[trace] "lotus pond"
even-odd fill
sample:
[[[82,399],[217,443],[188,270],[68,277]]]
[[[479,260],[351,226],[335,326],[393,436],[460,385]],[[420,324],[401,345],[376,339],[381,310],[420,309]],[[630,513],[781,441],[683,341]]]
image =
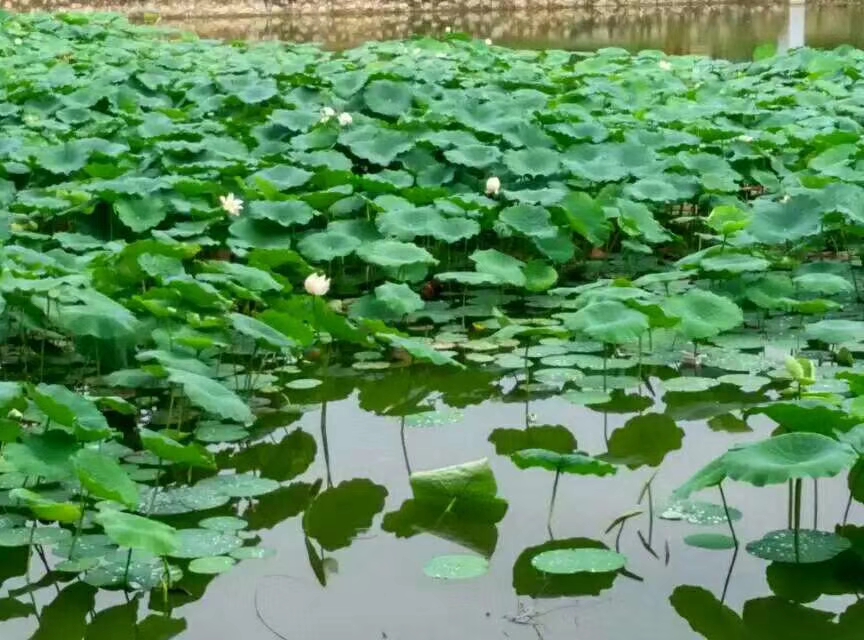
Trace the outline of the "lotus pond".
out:
[[[851,640],[862,636],[864,456],[864,323],[862,311],[864,52],[802,50],[745,63],[608,49],[589,54],[509,50],[461,37],[376,43],[336,54],[310,46],[213,42],[132,26],[116,16],[0,16],[0,307],[3,331],[0,436],[0,621],[4,639],[203,638],[659,638]]]

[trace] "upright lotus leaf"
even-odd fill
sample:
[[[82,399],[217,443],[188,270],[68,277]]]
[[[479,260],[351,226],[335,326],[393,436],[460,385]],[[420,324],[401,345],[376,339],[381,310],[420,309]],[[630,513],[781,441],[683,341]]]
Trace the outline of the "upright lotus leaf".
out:
[[[407,115],[411,108],[412,98],[411,84],[389,80],[374,80],[367,85],[364,91],[364,100],[369,110],[382,115],[396,117]]]
[[[819,340],[828,344],[836,345],[848,342],[858,342],[864,339],[864,321],[837,319],[828,319],[809,324],[805,326],[805,336],[810,339]]]
[[[357,250],[357,255],[365,262],[379,266],[398,269],[412,265],[421,264],[431,265],[437,263],[436,259],[426,250],[411,243],[401,242],[393,240],[378,240],[361,245]]]
[[[454,507],[458,504],[460,509],[470,508],[470,505],[494,505],[503,512],[507,509],[507,502],[497,497],[497,484],[487,459],[432,470],[412,473],[410,482],[414,496],[418,501],[450,505]]]
[[[798,276],[793,279],[794,284],[799,290],[810,294],[823,295],[834,295],[844,293],[848,293],[854,290],[853,284],[846,278],[836,274],[828,273],[808,273]]]
[[[834,404],[816,399],[804,399],[761,403],[746,410],[745,417],[754,414],[764,414],[782,427],[784,431],[799,432],[813,432],[831,436],[836,432],[847,432],[860,422],[859,418]]]
[[[142,428],[139,431],[143,446],[158,457],[169,462],[197,467],[212,469],[216,468],[213,456],[206,448],[196,443],[184,445],[161,433]]]
[[[296,343],[287,336],[281,332],[255,318],[242,314],[236,313],[232,313],[227,316],[232,326],[238,333],[254,340],[258,344],[262,344],[278,350],[289,350],[296,347]]]
[[[563,199],[560,205],[567,217],[571,229],[581,235],[595,246],[601,246],[608,240],[613,227],[607,218],[602,206],[586,193],[572,192]]]
[[[353,253],[362,243],[359,238],[343,233],[339,233],[332,231],[325,231],[307,235],[300,240],[297,247],[304,257],[314,262],[328,262],[340,257],[344,257]]]
[[[161,198],[120,199],[114,203],[114,209],[121,222],[134,232],[139,233],[146,231],[158,225],[167,217],[168,209],[165,203]]]
[[[525,204],[519,204],[506,208],[499,213],[498,221],[515,231],[529,237],[544,238],[554,237],[557,232],[557,228],[551,224],[551,215],[548,210],[540,206]]]
[[[3,458],[17,472],[27,477],[40,478],[46,481],[53,481],[70,479],[73,475],[71,459],[78,448],[76,440],[70,435],[60,430],[54,430],[41,434],[34,434],[23,436],[21,442],[12,442],[5,445],[3,452]]]
[[[615,466],[581,452],[569,453],[559,453],[544,449],[525,449],[514,452],[511,457],[516,466],[522,469],[537,467],[557,472],[580,475],[589,475],[602,476],[615,474],[617,470]]]
[[[356,478],[326,489],[316,496],[306,511],[303,518],[303,527],[306,534],[317,541],[329,552],[348,547],[358,534],[365,532],[371,525],[375,515],[383,509],[388,492],[386,488],[376,484],[367,479]]]
[[[541,260],[531,260],[525,266],[523,272],[526,281],[525,288],[529,291],[539,293],[547,290],[554,286],[558,280],[558,273],[552,266]]]
[[[500,281],[518,287],[526,286],[526,278],[523,272],[524,262],[494,249],[474,251],[468,258],[474,262],[477,271],[495,277]]]
[[[55,424],[67,427],[81,440],[99,440],[110,436],[112,432],[107,421],[94,402],[70,390],[66,386],[40,383],[37,387],[30,387],[29,394],[36,404],[49,420]]]
[[[93,449],[80,449],[73,458],[73,467],[82,486],[92,495],[105,500],[112,500],[125,505],[133,509],[137,507],[140,502],[140,497],[137,485],[132,480],[127,473],[116,461],[112,456]]]
[[[404,350],[414,358],[421,361],[428,362],[437,365],[450,365],[459,368],[466,368],[463,364],[455,360],[451,357],[435,349],[431,345],[416,338],[407,338],[388,333],[379,333],[375,336],[393,346]]]
[[[687,500],[692,494],[707,488],[719,485],[727,476],[725,466],[725,453],[698,471],[687,481],[674,491],[673,496],[679,500]]]
[[[793,195],[787,200],[778,202],[763,198],[755,200],[753,204],[753,218],[748,231],[758,241],[767,245],[795,242],[818,233],[822,225],[823,209],[815,198],[809,195]]]
[[[713,293],[699,289],[691,289],[684,294],[671,297],[666,302],[666,310],[670,315],[680,318],[681,322],[676,329],[690,340],[699,340],[715,336],[724,331],[730,330],[740,325],[743,321],[743,314],[740,308],[729,299]]]
[[[387,282],[375,288],[375,299],[381,302],[398,317],[403,317],[408,314],[419,310],[423,308],[425,303],[421,297],[410,287],[404,283],[396,284]]]
[[[219,382],[208,377],[188,371],[166,367],[169,381],[182,387],[184,393],[193,404],[219,417],[235,421],[244,424],[250,424],[255,420],[250,408],[239,396]]]
[[[730,450],[723,456],[723,467],[728,477],[759,486],[782,483],[792,479],[832,477],[854,464],[858,456],[854,449],[848,444],[817,433],[788,433]]]
[[[513,429],[499,428],[492,431],[488,439],[495,447],[497,455],[511,455],[519,451],[529,449],[539,449],[564,454],[572,452],[576,449],[576,439],[570,430],[561,425],[540,425],[536,426],[530,426],[524,429]]]
[[[54,521],[62,523],[75,523],[80,520],[82,506],[76,503],[54,501],[28,489],[16,488],[9,492],[10,500],[21,503],[31,510],[39,519]]]
[[[592,303],[573,314],[568,314],[564,322],[565,327],[571,330],[580,331],[594,339],[608,344],[622,344],[636,342],[649,328],[649,322],[646,315],[618,301],[609,300]]]
[[[95,519],[103,528],[107,536],[115,543],[121,547],[148,552],[156,556],[166,556],[175,552],[179,545],[176,531],[173,527],[149,518],[114,510],[103,510],[96,514]]]
[[[717,233],[725,237],[730,236],[737,232],[742,231],[748,227],[752,219],[750,213],[734,206],[726,205],[721,205],[714,208],[704,222]]]

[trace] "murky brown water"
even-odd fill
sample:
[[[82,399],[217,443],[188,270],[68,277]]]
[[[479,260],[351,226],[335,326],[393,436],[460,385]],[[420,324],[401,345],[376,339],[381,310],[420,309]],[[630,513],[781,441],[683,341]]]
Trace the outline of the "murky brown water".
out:
[[[710,6],[685,4],[591,8],[545,8],[542,3],[536,9],[503,8],[496,2],[466,11],[426,7],[384,12],[329,10],[327,3],[316,7],[296,4],[292,10],[267,14],[262,0],[259,16],[226,16],[227,7],[221,3],[214,7],[220,15],[189,14],[159,19],[160,24],[198,32],[202,37],[228,39],[279,39],[291,42],[318,42],[332,49],[348,48],[370,40],[400,39],[418,35],[441,35],[448,28],[513,47],[588,50],[617,45],[631,50],[659,49],[676,54],[701,54],[737,59],[748,58],[756,46],[767,42],[782,43],[790,28],[790,8],[784,3],[763,6],[743,5]],[[803,11],[805,43],[812,46],[830,48],[846,43],[864,47],[864,5],[852,4],[812,4]],[[80,3],[0,0],[0,7],[20,10],[78,8]],[[129,4],[138,20],[152,20],[153,16],[143,17],[139,4]],[[164,13],[177,13],[181,7],[168,2]],[[237,10],[247,14],[255,10],[257,5],[244,5]],[[102,11],[119,5],[99,2],[96,6]],[[202,3],[196,3],[193,10],[201,11]]]

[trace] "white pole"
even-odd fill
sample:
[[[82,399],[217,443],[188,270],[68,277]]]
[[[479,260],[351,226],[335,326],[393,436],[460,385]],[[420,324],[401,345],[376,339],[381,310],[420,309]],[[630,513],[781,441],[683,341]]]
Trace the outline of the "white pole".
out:
[[[799,48],[805,46],[806,0],[790,0],[789,7],[788,18],[787,37],[786,42],[789,49]]]

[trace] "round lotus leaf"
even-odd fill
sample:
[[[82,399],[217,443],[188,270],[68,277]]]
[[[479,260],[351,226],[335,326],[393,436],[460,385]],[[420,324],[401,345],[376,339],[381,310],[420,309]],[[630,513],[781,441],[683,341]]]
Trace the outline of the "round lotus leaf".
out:
[[[563,324],[569,329],[583,332],[592,338],[605,343],[622,344],[636,341],[649,329],[649,322],[646,315],[627,306],[622,302],[609,300],[592,303],[566,318]]]
[[[199,484],[192,486],[188,486],[165,489],[154,489],[156,492],[155,499],[152,495],[152,491],[144,495],[141,509],[148,510],[151,515],[173,515],[200,511],[204,511],[222,506],[230,501],[230,496],[211,486],[203,486]]]
[[[273,556],[277,553],[274,550],[262,547],[251,547],[245,546],[232,551],[229,555],[237,560],[265,559]]]
[[[852,547],[847,539],[830,532],[811,530],[799,530],[796,535],[796,531],[787,529],[770,532],[761,539],[747,544],[746,548],[749,553],[765,560],[788,563],[817,563],[829,560]]]
[[[805,336],[810,339],[819,340],[828,344],[838,344],[852,342],[858,342],[864,340],[864,321],[858,321],[838,319],[830,319],[808,324],[805,328]]]
[[[681,392],[699,392],[704,391],[720,383],[715,379],[695,376],[684,376],[682,377],[674,378],[663,381],[663,386],[666,391]]]
[[[6,529],[0,530],[0,547],[12,547],[27,546],[30,542],[30,528],[8,528]]]
[[[590,390],[572,391],[563,394],[561,397],[573,404],[581,406],[587,406],[606,403],[612,400],[611,394],[605,391],[588,389]]]
[[[13,514],[4,514],[0,515],[0,529],[8,529],[22,527],[27,521],[24,516],[17,514]]]
[[[80,573],[94,568],[100,564],[100,560],[99,557],[85,557],[77,560],[66,560],[57,564],[53,568],[54,571],[69,573]]]
[[[204,519],[199,523],[199,527],[223,532],[231,532],[238,531],[248,528],[248,523],[243,519],[231,516],[221,516]]]
[[[514,353],[499,354],[495,359],[495,365],[503,369],[524,369],[532,364],[529,359],[526,363],[526,359],[521,356]]]
[[[704,271],[737,273],[750,272],[761,272],[767,270],[770,265],[768,260],[750,255],[737,253],[728,252],[702,259],[699,264]]]
[[[433,558],[424,568],[424,572],[427,576],[438,579],[451,580],[461,580],[479,577],[488,572],[489,562],[484,557],[464,554],[466,555],[446,555]]]
[[[577,369],[569,368],[549,368],[545,369],[539,369],[531,375],[536,381],[553,386],[561,387],[570,382],[577,382],[583,378],[583,373]]]
[[[854,286],[850,281],[843,277],[835,274],[825,273],[809,273],[797,277],[792,280],[799,290],[812,294],[823,295],[833,295],[850,292],[854,290]]]
[[[501,211],[498,218],[499,221],[514,231],[530,237],[537,237],[541,238],[552,237],[557,234],[557,228],[551,223],[551,215],[547,209],[535,205],[519,204],[507,208]],[[545,290],[547,287],[533,290]]]
[[[215,556],[211,557],[196,558],[189,563],[188,570],[192,573],[208,575],[214,575],[223,573],[229,570],[236,564],[236,560],[232,557],[226,556]]]
[[[740,325],[743,321],[743,314],[740,308],[729,299],[708,291],[697,289],[692,289],[683,294],[671,297],[666,301],[665,310],[667,314],[680,319],[680,324],[675,328],[690,340],[695,340],[713,337],[724,331],[730,330]]]
[[[299,379],[290,380],[283,385],[287,388],[297,390],[307,390],[315,388],[321,385],[322,381],[318,379],[308,378],[303,378]]]
[[[356,250],[363,242],[358,238],[344,233],[330,231],[309,234],[299,241],[297,248],[304,257],[314,262],[330,262],[336,258],[348,256]]]
[[[717,381],[724,384],[731,384],[738,387],[745,392],[751,392],[759,390],[766,385],[771,383],[771,379],[767,377],[747,374],[727,374],[716,378]]]
[[[357,254],[363,261],[380,266],[397,268],[417,264],[434,264],[438,261],[426,250],[411,243],[401,242],[394,240],[378,240],[362,244],[357,250]]]
[[[771,484],[783,483],[790,479],[832,477],[854,464],[857,459],[856,451],[849,445],[820,434],[805,432],[795,432],[772,437],[765,440],[730,450],[723,457],[723,467],[728,477],[760,486]]]
[[[699,533],[690,535],[684,538],[685,544],[693,547],[712,550],[722,550],[734,548],[736,545],[735,540],[729,535],[717,533]]]
[[[229,475],[219,475],[203,480],[198,484],[203,488],[208,488],[233,498],[249,498],[272,492],[279,488],[279,483],[274,480],[255,476],[251,474],[233,474]]]
[[[469,361],[479,364],[487,364],[495,361],[494,356],[482,353],[469,353],[464,355],[464,358]]]
[[[511,458],[519,468],[524,469],[538,467],[557,472],[581,475],[592,475],[601,476],[615,474],[617,470],[616,466],[582,453],[572,453],[564,454],[544,449],[523,449],[514,453]]]
[[[249,432],[240,425],[217,423],[209,423],[198,426],[195,431],[195,438],[202,442],[211,443],[236,442],[244,439],[249,436]]]
[[[723,506],[711,503],[684,499],[672,501],[660,515],[660,518],[668,520],[683,520],[692,524],[707,525],[718,525],[727,523],[727,517]],[[729,518],[733,521],[740,520],[742,516],[741,512],[734,508],[729,508]]]
[[[578,549],[561,549],[546,551],[533,557],[531,563],[536,569],[545,573],[557,574],[592,573],[601,573],[617,571],[623,568],[626,564],[626,557],[610,550],[603,549],[582,548]]]
[[[375,371],[388,369],[392,366],[391,363],[383,361],[360,361],[352,363],[352,368],[361,371]]]
[[[619,390],[635,389],[641,386],[643,382],[640,378],[633,376],[612,376],[612,375],[604,377],[600,375],[585,376],[578,384],[583,390],[599,390],[605,388],[608,390],[621,389]]]
[[[227,554],[243,545],[243,541],[233,533],[228,533],[206,529],[184,529],[177,531],[178,549],[169,555],[178,558],[201,558]]]
[[[86,558],[99,558],[107,555],[116,550],[117,547],[106,534],[85,534],[80,536],[73,542],[72,538],[67,539],[53,549],[54,555],[65,558],[75,560]]]
[[[100,565],[86,572],[83,576],[83,581],[95,587],[119,587],[125,584],[134,589],[149,590],[159,587],[167,582],[176,582],[182,578],[182,572],[175,567],[169,567],[169,576],[165,575],[165,566],[161,558],[152,555],[145,552],[136,551],[132,552],[130,561],[129,551],[124,550],[116,550],[104,558]]]
[[[464,419],[464,415],[462,411],[451,409],[437,411],[430,411],[412,415],[406,417],[405,425],[409,427],[419,427],[424,428],[459,423]]]

